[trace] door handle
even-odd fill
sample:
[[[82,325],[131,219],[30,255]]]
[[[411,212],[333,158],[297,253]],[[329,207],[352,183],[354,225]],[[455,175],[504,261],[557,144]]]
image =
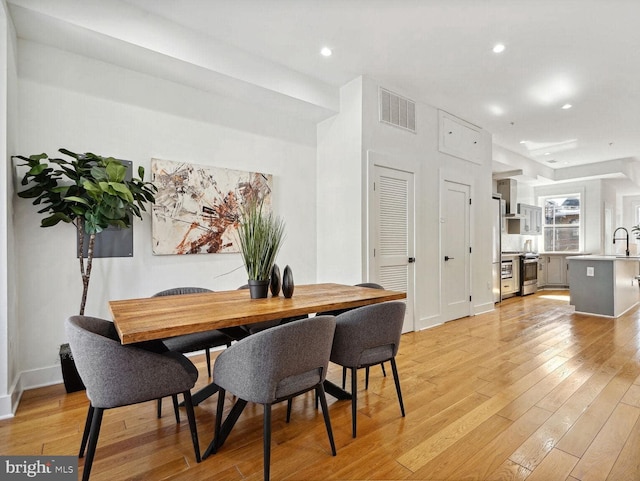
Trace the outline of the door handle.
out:
[[[454,260],[454,258],[452,257],[446,256],[445,254],[444,259],[445,261]]]
[[[409,257],[408,260],[409,263],[415,263],[416,261],[415,257]]]

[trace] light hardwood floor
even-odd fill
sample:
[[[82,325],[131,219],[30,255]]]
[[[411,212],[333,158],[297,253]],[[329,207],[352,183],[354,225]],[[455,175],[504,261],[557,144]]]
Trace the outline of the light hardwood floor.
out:
[[[285,424],[285,403],[273,408],[272,480],[520,480],[535,481],[640,480],[640,312],[636,309],[616,320],[574,314],[565,291],[543,291],[531,296],[506,300],[494,312],[454,321],[428,330],[404,335],[397,360],[407,415],[401,418],[391,374],[384,379],[378,367],[372,368],[369,390],[360,382],[357,439],[351,437],[350,402],[328,398],[338,455],[331,457],[322,417],[310,394],[296,399],[291,423]],[[196,465],[184,412],[179,426],[175,422],[169,402],[165,402],[164,417],[156,419],[154,402],[106,411],[91,479],[96,480],[262,480],[262,408],[249,404],[221,451]],[[87,407],[85,392],[66,394],[60,385],[25,392],[15,418],[0,422],[0,454],[77,455]],[[195,408],[202,450],[212,440],[216,395]],[[338,383],[342,370],[333,366],[328,377]],[[206,373],[203,356],[193,358],[202,373]],[[198,385],[207,383],[207,375],[201,375]]]

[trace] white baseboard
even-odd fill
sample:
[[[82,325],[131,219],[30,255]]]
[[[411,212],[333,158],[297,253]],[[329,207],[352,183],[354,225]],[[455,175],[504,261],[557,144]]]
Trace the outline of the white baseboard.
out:
[[[22,372],[20,377],[23,390],[27,390],[51,385],[63,383],[61,368],[60,364],[55,365]]]
[[[62,383],[63,382],[60,364],[52,366],[22,372],[17,378],[7,395],[0,397],[0,419],[13,417],[23,393],[26,390]]]
[[[442,317],[438,314],[430,317],[420,318],[416,327],[416,331],[418,331],[437,326],[443,324]]]
[[[12,395],[7,395],[5,396],[0,396],[0,420],[11,418],[14,416],[15,410],[13,406],[12,399]]]
[[[476,315],[488,312],[495,310],[495,305],[493,302],[489,302],[487,303],[486,303],[474,306],[474,315]]]
[[[8,395],[0,397],[0,420],[14,417],[15,413],[24,390],[22,386],[20,377],[19,375],[9,390]]]

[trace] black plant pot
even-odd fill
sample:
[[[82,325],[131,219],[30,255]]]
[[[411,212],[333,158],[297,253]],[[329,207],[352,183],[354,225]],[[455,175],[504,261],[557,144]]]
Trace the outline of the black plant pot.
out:
[[[64,384],[67,392],[68,393],[84,390],[85,388],[77,370],[69,344],[61,344],[59,353],[61,364]]]
[[[248,282],[250,293],[250,297],[253,299],[267,298],[269,289],[269,280],[255,280],[249,279]]]

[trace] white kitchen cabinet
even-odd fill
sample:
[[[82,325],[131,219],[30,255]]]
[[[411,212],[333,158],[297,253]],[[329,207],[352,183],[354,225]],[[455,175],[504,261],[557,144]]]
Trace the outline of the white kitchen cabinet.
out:
[[[538,259],[538,280],[537,284],[539,288],[544,287],[547,283],[547,270],[546,268],[545,257],[543,256]]]
[[[502,279],[501,288],[501,292],[503,297],[506,297],[514,294],[518,291],[517,290],[513,281],[513,278],[508,279]]]
[[[568,286],[568,274],[567,276],[568,266],[566,255],[548,255],[546,254],[541,257],[546,261],[544,267],[546,271],[546,286],[551,286],[564,287]]]
[[[530,212],[532,227],[532,234],[537,235],[542,235],[542,207],[533,206]]]
[[[518,213],[518,217],[512,218],[508,218],[508,234],[534,235],[542,235],[542,208],[537,206],[529,205],[520,203],[517,207]]]

